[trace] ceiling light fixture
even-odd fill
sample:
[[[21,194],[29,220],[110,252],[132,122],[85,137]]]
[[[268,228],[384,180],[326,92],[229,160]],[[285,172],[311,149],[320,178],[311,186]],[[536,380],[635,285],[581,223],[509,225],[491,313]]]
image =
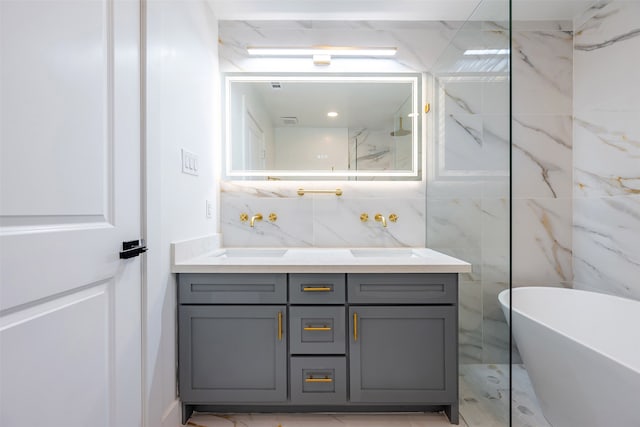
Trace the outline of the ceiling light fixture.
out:
[[[299,57],[319,55],[323,55],[349,57],[359,57],[363,56],[376,57],[389,57],[394,56],[397,52],[397,48],[393,47],[370,47],[366,48],[350,47],[326,46],[321,46],[317,47],[247,47],[247,51],[249,55],[260,56],[284,56]]]
[[[334,111],[331,111],[327,113],[327,116],[331,118],[334,118],[338,116],[338,113]]]

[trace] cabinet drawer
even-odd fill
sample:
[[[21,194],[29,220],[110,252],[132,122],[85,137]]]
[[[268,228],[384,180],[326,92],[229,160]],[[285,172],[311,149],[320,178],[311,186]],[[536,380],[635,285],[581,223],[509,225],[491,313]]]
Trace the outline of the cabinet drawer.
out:
[[[441,304],[455,304],[457,297],[457,274],[413,273],[409,274],[347,274],[348,292],[348,302],[353,303],[412,304],[436,303]]]
[[[286,274],[214,274],[179,274],[179,304],[218,304],[225,303],[248,304],[275,303],[286,303]]]
[[[290,365],[291,391],[291,403],[318,404],[346,403],[346,357],[292,357]]]
[[[290,327],[290,350],[292,354],[345,354],[345,310],[343,306],[338,307],[324,306],[320,307],[292,306],[289,311]]]
[[[290,302],[294,304],[341,304],[345,302],[345,274],[289,274],[289,286]]]

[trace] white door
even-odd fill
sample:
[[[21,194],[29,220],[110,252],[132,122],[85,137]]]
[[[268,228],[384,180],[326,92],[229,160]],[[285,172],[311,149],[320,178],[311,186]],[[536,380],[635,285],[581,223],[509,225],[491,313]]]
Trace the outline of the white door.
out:
[[[0,393],[0,425],[4,427],[34,426],[59,427],[114,426],[141,426],[141,257],[124,260],[118,259],[122,241],[140,238],[140,5],[138,0],[0,0]]]
[[[257,121],[248,109],[246,112],[246,126],[245,133],[246,137],[245,146],[247,151],[245,154],[245,170],[265,170],[265,164],[266,152],[264,132]]]

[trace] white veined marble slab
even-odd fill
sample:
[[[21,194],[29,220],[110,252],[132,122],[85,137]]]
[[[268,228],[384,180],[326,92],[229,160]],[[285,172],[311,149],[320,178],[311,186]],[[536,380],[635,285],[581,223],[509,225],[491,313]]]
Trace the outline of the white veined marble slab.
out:
[[[339,272],[352,273],[458,273],[471,271],[472,264],[427,248],[258,248],[219,248],[188,259],[173,259],[172,272],[179,273],[213,273],[217,272],[236,273],[286,272],[293,273],[305,272],[310,273]]]

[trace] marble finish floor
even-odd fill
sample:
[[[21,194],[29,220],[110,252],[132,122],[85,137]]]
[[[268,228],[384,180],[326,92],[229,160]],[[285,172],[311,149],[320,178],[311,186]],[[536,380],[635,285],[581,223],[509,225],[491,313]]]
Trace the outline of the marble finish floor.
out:
[[[188,426],[195,427],[447,427],[451,426],[446,416],[442,413],[380,414],[238,414],[220,415],[197,413],[190,419]],[[508,427],[509,383],[509,366],[505,364],[497,365],[474,364],[460,366],[460,427]],[[513,365],[513,391],[512,395],[513,413],[513,427],[550,427],[541,412],[526,371],[522,365]]]
[[[466,422],[469,427],[501,427],[508,426],[509,384],[509,364],[470,364],[460,366],[460,415]],[[512,376],[512,382],[513,388],[511,396],[512,412],[512,427],[551,427],[543,415],[532,387],[526,370],[523,365],[513,365]]]
[[[228,415],[194,414],[187,425],[193,427],[450,427],[451,425],[444,413],[431,413],[417,414],[410,414],[236,414]],[[468,427],[462,419],[460,423],[460,427]]]

